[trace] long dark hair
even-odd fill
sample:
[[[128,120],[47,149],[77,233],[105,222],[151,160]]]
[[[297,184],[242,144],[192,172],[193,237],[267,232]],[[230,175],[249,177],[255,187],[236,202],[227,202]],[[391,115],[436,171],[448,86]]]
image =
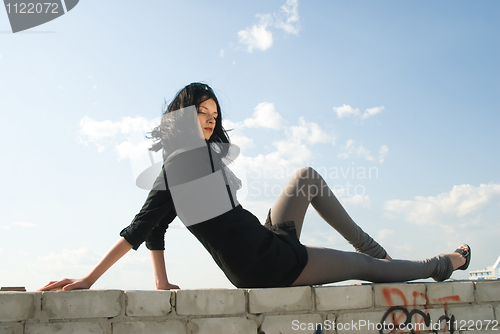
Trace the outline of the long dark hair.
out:
[[[213,134],[207,142],[217,147],[216,151],[217,155],[221,158],[225,157],[228,153],[230,142],[229,137],[222,125],[222,115],[220,105],[216,96],[211,87],[203,83],[196,82],[188,85],[178,92],[175,97],[165,109],[164,114],[183,108],[189,107],[194,105],[197,111],[199,108],[200,104],[207,100],[212,99],[216,102],[218,116],[215,123]],[[150,138],[156,141],[149,150],[158,151],[163,148],[162,139],[162,129],[161,125],[152,130],[150,134]]]

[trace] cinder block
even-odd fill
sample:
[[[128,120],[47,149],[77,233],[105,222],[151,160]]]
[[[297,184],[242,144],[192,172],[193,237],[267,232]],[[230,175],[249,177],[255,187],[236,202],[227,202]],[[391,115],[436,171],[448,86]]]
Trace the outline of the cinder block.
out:
[[[318,314],[299,314],[295,315],[280,315],[266,316],[260,328],[260,334],[274,334],[278,333],[283,334],[297,334],[314,333],[318,326],[323,330],[328,329],[328,324],[332,326],[331,322],[323,321],[322,317]]]
[[[25,334],[83,334],[81,333],[90,334],[111,334],[110,331],[105,329],[102,325],[98,323],[82,322],[68,322],[64,323],[26,323]]]
[[[15,334],[14,329],[12,326],[0,326],[0,334]]]
[[[249,295],[249,313],[281,312],[307,310],[312,310],[312,298],[311,289],[308,285],[303,287],[278,288],[266,289],[251,289],[248,291]]]
[[[371,333],[379,333],[379,329],[377,329],[381,321],[385,311],[372,311],[368,312],[352,312],[342,313],[338,315],[335,324],[336,329],[338,334],[350,334],[354,333],[358,334]]]
[[[497,318],[494,318],[500,322],[500,305],[497,305],[495,308],[495,317]]]
[[[118,290],[80,290],[78,291],[66,291],[44,292],[42,296],[42,312],[46,314],[49,319],[64,319],[87,318],[108,318],[118,316],[122,308],[120,302],[122,291]]]
[[[474,302],[474,284],[471,282],[462,281],[464,282],[452,282],[432,283],[426,284],[427,290],[427,295],[431,304],[444,304],[465,303],[469,303]]]
[[[113,323],[112,326],[113,330],[113,334],[187,334],[186,322],[179,320],[168,320],[163,322],[151,321],[139,321],[135,322]]]
[[[427,301],[425,284],[417,284],[399,283],[397,284],[374,284],[373,287],[374,291],[375,307],[407,306],[416,306],[425,305]]]
[[[320,311],[333,310],[352,309],[369,308],[373,306],[373,300],[372,285],[356,285],[354,286],[340,286],[318,287],[313,289],[316,296],[316,309]]]
[[[125,291],[126,301],[127,301],[126,308],[126,316],[163,316],[169,313],[171,309],[170,299],[172,292],[164,290],[160,291]]]
[[[227,318],[214,318],[192,319],[188,325],[190,329],[189,334],[220,334],[224,333],[237,334],[250,334],[257,333],[257,324],[255,320],[249,319],[245,317],[231,317]]]
[[[230,289],[209,289],[205,290],[180,290],[176,292],[176,310],[178,315],[207,315],[240,314],[245,313],[245,306],[246,302],[244,290]]]
[[[473,329],[477,329],[476,325],[480,325],[485,326],[486,322],[494,320],[494,316],[493,307],[487,303],[482,305],[473,305],[450,307],[449,310],[449,316],[454,315],[457,322],[457,329],[460,330],[472,328]]]
[[[34,316],[35,310],[35,293],[18,292],[0,292],[0,322],[15,322],[25,320],[30,318]]]
[[[476,301],[479,302],[500,301],[500,279],[495,281],[481,282],[475,282],[476,292]]]
[[[20,323],[12,323],[14,324],[5,325],[1,325],[0,328],[0,334],[23,334],[23,325]]]

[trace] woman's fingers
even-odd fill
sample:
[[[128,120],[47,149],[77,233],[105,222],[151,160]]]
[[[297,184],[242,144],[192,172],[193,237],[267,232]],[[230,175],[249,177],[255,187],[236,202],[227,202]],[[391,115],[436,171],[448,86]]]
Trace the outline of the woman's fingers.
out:
[[[88,283],[83,280],[77,280],[73,282],[64,286],[63,289],[65,291],[69,290],[82,289],[89,289],[90,287]]]
[[[52,281],[48,284],[37,291],[43,291],[62,290],[66,291],[70,290],[79,289],[88,289],[90,288],[90,284],[84,279],[71,279],[65,278],[65,279],[58,281]]]
[[[61,289],[65,287],[66,285],[71,284],[74,280],[69,279],[65,278],[65,279],[58,281],[51,281],[51,282],[40,289],[37,291],[48,291]]]
[[[42,289],[47,287],[48,286],[57,282],[58,281],[52,281],[50,282],[43,287],[42,288]]]
[[[63,291],[67,291],[71,290],[78,289],[77,282],[73,282],[73,283],[65,285],[62,289]]]
[[[37,291],[49,291],[57,287],[63,280],[59,281],[52,281],[50,282],[46,285]]]

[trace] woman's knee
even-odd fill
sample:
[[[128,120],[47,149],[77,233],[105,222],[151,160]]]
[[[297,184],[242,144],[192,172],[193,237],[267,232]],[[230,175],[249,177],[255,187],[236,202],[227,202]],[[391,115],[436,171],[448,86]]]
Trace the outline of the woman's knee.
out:
[[[298,196],[307,197],[309,201],[310,201],[319,194],[323,189],[324,184],[320,175],[311,167],[303,167],[298,169],[294,175],[290,180],[287,186],[286,193],[290,196]]]
[[[318,179],[321,177],[320,176],[317,171],[313,168],[309,166],[307,166],[298,169],[295,174],[295,178],[300,179],[304,179],[309,180],[313,179]]]

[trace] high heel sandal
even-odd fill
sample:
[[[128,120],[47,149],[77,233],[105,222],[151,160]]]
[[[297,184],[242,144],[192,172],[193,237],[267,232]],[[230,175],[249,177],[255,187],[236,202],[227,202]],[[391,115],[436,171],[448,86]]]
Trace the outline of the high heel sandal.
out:
[[[463,245],[456,249],[455,252],[456,253],[460,254],[461,256],[465,258],[466,261],[464,265],[463,265],[456,269],[459,270],[467,270],[469,266],[471,257],[471,250],[469,245],[465,244],[463,244]],[[462,247],[464,248],[459,248]]]

